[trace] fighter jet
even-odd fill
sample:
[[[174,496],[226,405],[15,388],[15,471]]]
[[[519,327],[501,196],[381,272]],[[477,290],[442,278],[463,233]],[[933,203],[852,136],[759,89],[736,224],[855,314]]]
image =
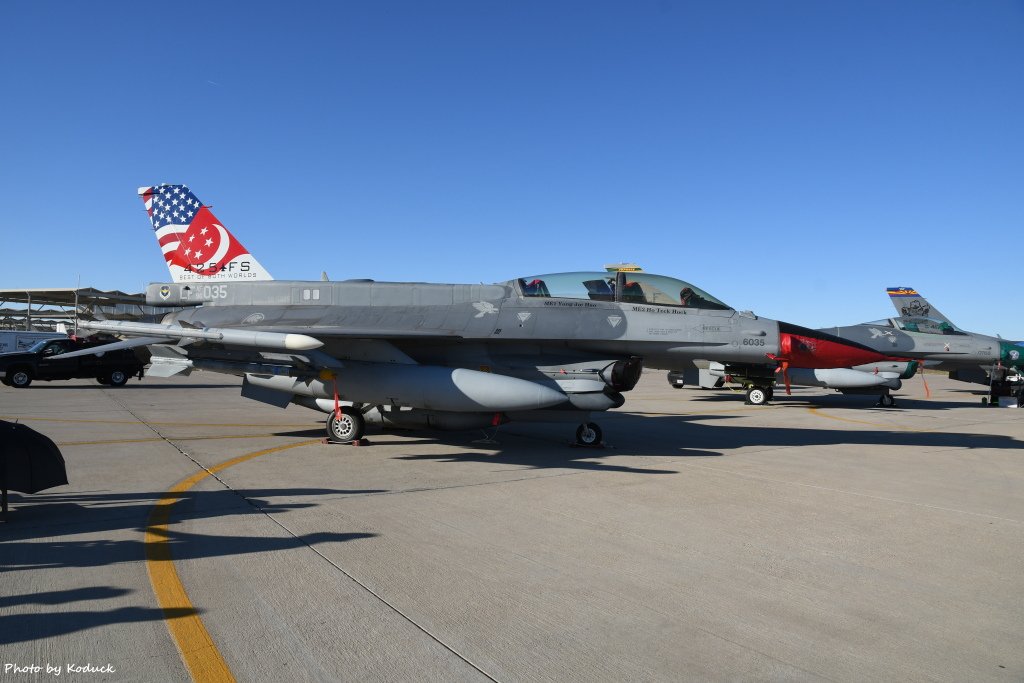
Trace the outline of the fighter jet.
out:
[[[887,359],[848,368],[789,368],[786,377],[782,377],[768,365],[729,364],[713,361],[696,362],[695,367],[682,371],[672,371],[668,373],[668,382],[675,388],[691,385],[707,388],[721,388],[727,383],[739,383],[746,389],[746,404],[761,405],[773,399],[775,386],[781,383],[791,386],[819,387],[831,389],[847,394],[860,394],[879,395],[881,404],[890,405],[891,391],[901,389],[903,380],[915,376],[919,366],[917,361]]]
[[[327,413],[327,433],[333,440],[345,442],[361,439],[367,423],[406,428],[473,429],[499,425],[511,420],[558,420],[576,423],[576,443],[589,446],[602,442],[602,431],[589,415],[621,406],[646,366],[667,369],[694,358],[807,367],[842,367],[880,360],[883,355],[862,344],[846,342],[826,334],[736,310],[686,281],[648,273],[576,272],[530,275],[491,285],[371,281],[276,281],[186,186],[164,184],[139,190],[174,282],[149,284],[146,303],[176,308],[158,324],[92,321],[80,325],[128,338],[104,348],[148,346],[153,358],[148,374],[165,377],[201,369],[243,376],[242,396],[281,407],[296,404]]]
[[[791,384],[833,388],[844,393],[879,394],[879,405],[895,406],[890,390],[899,389],[901,379],[912,377],[920,366],[946,371],[951,379],[988,385],[995,397],[1008,372],[1019,374],[1024,365],[1024,342],[1009,341],[987,335],[961,330],[912,287],[890,287],[886,290],[899,316],[867,323],[822,329],[818,331],[851,342],[870,347],[889,356],[889,360],[872,362],[860,367],[813,370],[790,370]],[[737,381],[747,387],[748,403],[761,403],[772,398],[776,378],[768,366],[706,362],[698,375],[696,371],[670,373],[669,382],[675,386],[694,384],[704,387],[721,386],[726,380]]]
[[[889,287],[886,292],[900,316],[885,322],[923,340],[922,345],[929,343],[931,353],[927,354],[927,367],[947,371],[950,378],[955,380],[989,385],[992,381],[992,370],[996,368],[1019,372],[1024,365],[1024,343],[961,330],[912,287]],[[964,340],[974,345],[969,353],[962,353]]]

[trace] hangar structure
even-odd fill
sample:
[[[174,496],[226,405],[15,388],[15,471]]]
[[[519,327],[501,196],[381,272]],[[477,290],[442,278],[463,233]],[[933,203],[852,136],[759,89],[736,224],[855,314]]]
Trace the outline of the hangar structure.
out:
[[[89,287],[72,288],[16,288],[0,289],[0,330],[55,331],[77,332],[77,319],[101,319],[138,321],[157,320],[171,309],[146,306],[144,293],[128,293],[117,290],[105,291]]]

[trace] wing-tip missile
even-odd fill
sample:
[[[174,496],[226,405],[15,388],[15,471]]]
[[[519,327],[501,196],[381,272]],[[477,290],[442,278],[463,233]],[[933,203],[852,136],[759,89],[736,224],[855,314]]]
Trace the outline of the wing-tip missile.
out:
[[[213,341],[229,345],[275,348],[296,351],[317,349],[324,343],[309,335],[228,328],[209,328],[197,329],[165,324],[133,323],[118,321],[82,321],[79,326],[89,329],[127,335],[149,335],[167,337],[174,339],[197,339]]]

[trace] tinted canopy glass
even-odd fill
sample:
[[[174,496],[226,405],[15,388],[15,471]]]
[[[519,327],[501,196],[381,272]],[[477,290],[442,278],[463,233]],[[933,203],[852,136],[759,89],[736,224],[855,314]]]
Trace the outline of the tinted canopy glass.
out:
[[[646,273],[584,272],[571,272],[524,277],[516,280],[524,297],[583,299],[602,301],[615,301],[720,310],[732,310],[729,306],[690,283],[674,278]]]
[[[910,332],[949,335],[963,335],[965,333],[956,329],[951,323],[924,317],[904,317],[895,319],[896,326],[900,329]]]

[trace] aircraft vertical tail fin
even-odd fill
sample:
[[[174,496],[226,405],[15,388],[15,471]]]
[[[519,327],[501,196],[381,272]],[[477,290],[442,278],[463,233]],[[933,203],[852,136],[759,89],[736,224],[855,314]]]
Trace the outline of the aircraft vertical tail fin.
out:
[[[888,287],[887,292],[891,301],[900,316],[913,316],[926,317],[953,324],[950,320],[939,311],[912,287]]]
[[[272,276],[249,252],[196,197],[185,185],[162,184],[158,186],[140,187],[138,193],[143,200],[172,278],[174,282],[239,280],[246,281],[273,280]]]

